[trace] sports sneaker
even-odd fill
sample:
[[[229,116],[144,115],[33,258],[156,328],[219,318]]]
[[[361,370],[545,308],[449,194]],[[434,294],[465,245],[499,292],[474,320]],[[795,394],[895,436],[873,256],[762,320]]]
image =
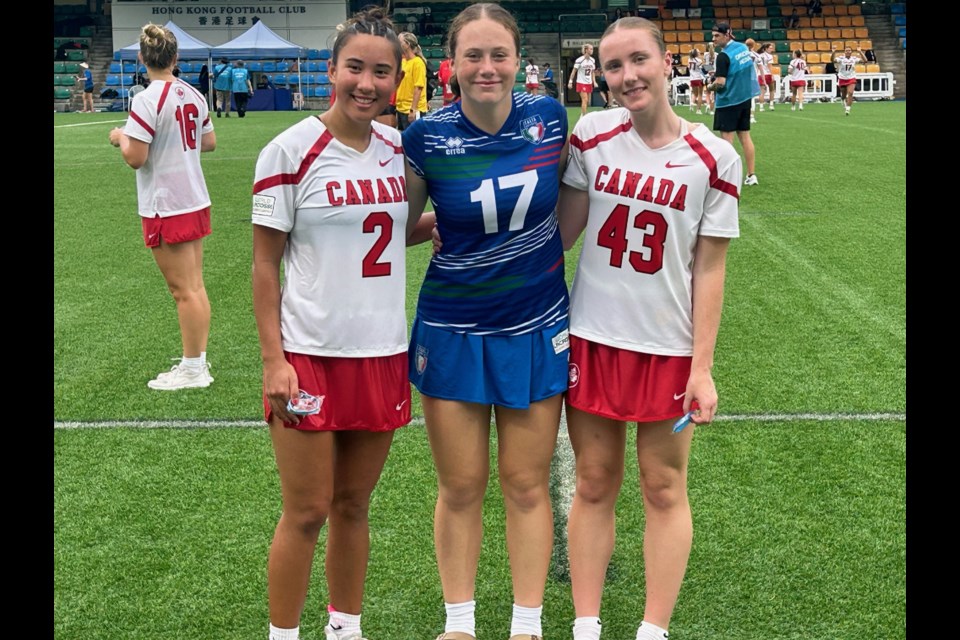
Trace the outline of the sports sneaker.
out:
[[[179,362],[168,371],[160,374],[154,379],[147,383],[149,388],[157,390],[174,390],[186,388],[207,388],[214,380],[209,373],[209,362],[196,371],[187,369]]]
[[[439,635],[435,640],[476,640],[476,637],[464,632],[444,632]]]
[[[756,118],[753,116],[751,116],[750,119],[750,123],[752,124],[756,124],[757,122]]]
[[[325,626],[324,631],[326,640],[367,640],[361,636],[359,632],[354,632],[348,635],[338,635],[338,631],[333,629],[329,624]]]
[[[746,177],[746,178],[744,182],[745,185],[758,185],[758,180],[755,174],[751,174]]]
[[[696,113],[696,115],[702,115],[702,111],[701,110],[697,110]]]
[[[791,111],[795,111],[796,110],[796,106],[794,105],[792,106],[791,107]]]
[[[770,111],[774,111],[774,104],[771,102],[769,106]]]
[[[803,109],[803,104],[800,104],[799,106],[799,110],[802,111]]]
[[[759,108],[759,111],[762,112],[766,109],[762,103]]]

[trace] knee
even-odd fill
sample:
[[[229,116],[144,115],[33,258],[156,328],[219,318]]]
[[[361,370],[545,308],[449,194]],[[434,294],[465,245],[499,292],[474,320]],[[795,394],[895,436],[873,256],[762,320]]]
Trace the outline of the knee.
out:
[[[687,503],[686,475],[684,471],[671,468],[648,473],[641,473],[641,488],[645,505],[649,509],[661,511],[667,511]]]
[[[288,506],[284,505],[283,517],[293,529],[306,537],[315,539],[326,522],[330,509],[330,499],[319,499],[312,502]]]
[[[454,477],[444,477],[439,480],[439,499],[449,509],[453,511],[467,511],[481,506],[486,490],[487,479],[486,475],[458,475]]]
[[[370,499],[370,496],[357,493],[345,493],[343,494],[335,494],[331,506],[331,513],[339,520],[354,522],[364,522],[368,519]]]
[[[539,472],[539,470],[523,470],[505,473],[501,469],[500,482],[505,501],[514,507],[525,512],[531,511],[543,504],[544,501],[549,502],[549,474]]]
[[[615,503],[623,480],[623,471],[600,465],[590,465],[582,468],[578,467],[577,471],[575,495],[578,499],[592,505]]]

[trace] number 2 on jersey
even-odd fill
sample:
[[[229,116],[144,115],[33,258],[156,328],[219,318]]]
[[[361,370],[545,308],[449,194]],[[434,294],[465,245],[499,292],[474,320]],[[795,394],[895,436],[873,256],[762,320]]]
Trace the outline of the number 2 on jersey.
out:
[[[373,245],[364,258],[362,264],[362,277],[374,277],[389,276],[391,272],[391,262],[378,262],[378,261],[391,240],[393,231],[393,220],[387,212],[372,212],[364,219],[362,227],[364,233],[376,233],[379,227],[380,233]]]
[[[536,170],[530,170],[522,172],[499,177],[497,183],[500,189],[522,188],[510,219],[509,227],[510,231],[522,230],[528,209],[533,197],[538,179],[538,174]],[[484,179],[479,188],[470,193],[471,202],[481,202],[485,233],[494,234],[499,231],[496,195],[493,179]]]
[[[648,249],[649,257],[645,258],[642,253],[635,251],[628,251],[627,228],[630,210],[627,205],[619,204],[613,210],[599,230],[597,240],[598,245],[611,250],[610,265],[616,268],[622,268],[624,254],[628,254],[628,260],[633,269],[639,273],[654,274],[662,268],[664,247],[668,224],[660,212],[645,209],[636,214],[633,219],[633,227],[645,231],[641,245]]]

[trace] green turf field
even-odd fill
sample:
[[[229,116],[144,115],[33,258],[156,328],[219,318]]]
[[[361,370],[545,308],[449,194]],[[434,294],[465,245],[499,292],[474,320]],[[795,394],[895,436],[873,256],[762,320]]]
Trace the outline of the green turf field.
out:
[[[713,371],[720,396],[720,417],[698,431],[691,456],[690,487],[695,529],[693,553],[670,630],[672,639],[905,639],[906,593],[906,376],[906,102],[856,103],[849,118],[840,104],[808,104],[803,112],[763,112],[753,130],[760,184],[741,192],[741,237],[731,243],[724,314]],[[306,113],[250,112],[247,118],[216,119],[218,148],[202,160],[213,204],[213,234],[205,244],[205,279],[213,314],[208,356],[216,382],[208,390],[150,391],[145,383],[181,354],[175,307],[139,230],[134,173],[107,140],[109,128],[122,124],[123,113],[54,115],[55,236],[54,283],[54,626],[57,639],[266,638],[266,554],[280,509],[278,482],[261,408],[259,349],[251,302],[250,194],[256,156],[266,142]],[[363,627],[369,640],[432,640],[443,628],[443,605],[432,548],[432,513],[436,487],[418,400],[414,403],[415,423],[399,432],[371,508],[372,549]],[[602,612],[605,639],[632,638],[643,606],[642,527],[634,457],[629,466],[618,512],[618,538]],[[503,537],[503,502],[492,478],[476,599],[480,639],[507,638],[512,598]],[[569,639],[573,613],[560,533],[543,611],[547,640]],[[301,628],[303,640],[321,640],[326,617],[322,562],[318,562]],[[408,313],[412,315],[430,248],[425,244],[408,250]],[[567,255],[568,279],[576,265],[576,248]],[[681,107],[682,117],[712,122]],[[570,474],[559,457],[557,474]],[[569,109],[572,127],[580,109]]]

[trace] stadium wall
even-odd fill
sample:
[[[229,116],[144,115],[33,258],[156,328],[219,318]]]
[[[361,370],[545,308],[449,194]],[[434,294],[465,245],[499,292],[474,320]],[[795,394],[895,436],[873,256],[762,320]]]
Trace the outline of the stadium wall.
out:
[[[343,0],[260,0],[244,2],[240,0],[195,0],[190,2],[132,1],[114,0],[112,7],[112,30],[114,51],[137,41],[142,26],[149,22],[163,24],[171,20],[184,30],[205,43],[217,46],[232,40],[253,26],[255,17],[262,21],[279,36],[307,49],[328,49],[336,34],[335,27],[347,17],[347,3]]]

